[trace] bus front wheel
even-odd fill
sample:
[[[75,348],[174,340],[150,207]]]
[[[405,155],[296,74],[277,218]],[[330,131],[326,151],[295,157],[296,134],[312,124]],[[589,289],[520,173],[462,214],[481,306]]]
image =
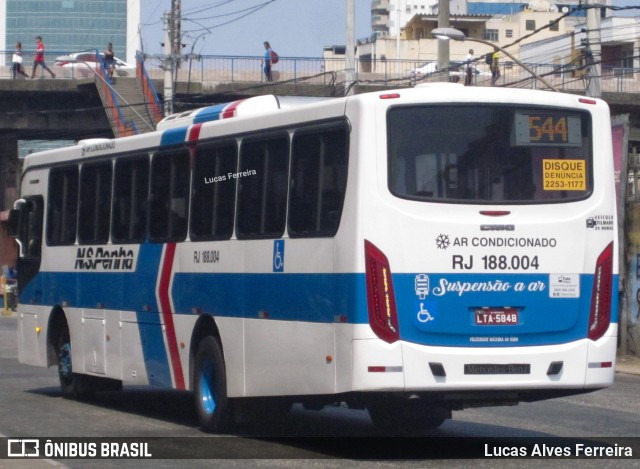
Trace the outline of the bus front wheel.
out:
[[[226,379],[225,366],[222,351],[219,343],[213,336],[206,336],[199,344],[195,358],[194,375],[194,399],[200,425],[203,430],[209,432],[221,432],[227,429],[230,423],[230,407],[226,392]]]
[[[87,387],[83,382],[83,376],[73,372],[70,335],[66,321],[60,328],[57,338],[56,348],[58,368],[58,374],[62,393],[64,397],[76,398],[80,398],[89,394]]]

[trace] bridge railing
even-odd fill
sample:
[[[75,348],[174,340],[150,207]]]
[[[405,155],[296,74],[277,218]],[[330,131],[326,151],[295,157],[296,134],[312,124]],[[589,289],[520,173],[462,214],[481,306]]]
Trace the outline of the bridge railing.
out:
[[[264,62],[261,56],[190,55],[183,56],[175,75],[175,80],[183,82],[224,83],[265,83],[266,79],[263,71]],[[340,58],[280,57],[280,61],[271,68],[274,81],[306,82],[325,84],[341,83],[345,81],[345,60]],[[387,86],[403,86],[425,82],[442,80],[442,74],[419,75],[415,71],[429,61],[407,60],[374,60],[361,58],[356,60],[355,79],[362,83],[376,83]],[[536,73],[559,90],[571,92],[584,92],[588,85],[588,76],[584,67],[549,64],[526,64]],[[628,68],[612,68],[604,66],[602,71],[601,88],[603,92],[640,93],[640,69]],[[500,64],[501,75],[496,84],[502,86],[533,88],[544,88],[541,82],[536,80],[526,71],[516,64],[505,61]],[[55,58],[69,53],[48,50],[45,57],[46,64],[56,73],[57,78],[75,79],[90,78],[94,75],[83,66],[68,64],[64,66],[56,65]],[[164,80],[163,60],[161,55],[145,54],[145,67],[151,79]],[[474,86],[491,86],[491,75],[488,64],[478,61],[475,65]],[[0,66],[0,79],[12,79],[11,64],[12,51],[0,51],[0,58],[5,56],[4,66]],[[33,61],[33,52],[23,52],[23,63],[26,73],[30,74]],[[462,78],[462,70],[452,70],[450,78],[453,82]],[[38,78],[42,69],[38,68]]]
[[[76,54],[76,61],[57,61],[56,58],[61,58],[75,54],[67,51],[45,50],[45,63],[56,75],[56,79],[84,79],[88,78],[93,79],[95,74],[85,63],[91,63],[93,70],[97,69],[96,55],[95,50],[86,50]],[[13,79],[12,66],[12,60],[13,50],[8,50],[4,51],[0,51],[0,79]],[[32,72],[34,60],[34,51],[23,51],[23,70],[30,76]],[[44,71],[41,67],[37,67],[35,79],[43,78],[50,79],[49,74]],[[124,72],[135,76],[135,66],[133,63],[128,71]],[[24,77],[18,75],[16,79],[24,79]]]

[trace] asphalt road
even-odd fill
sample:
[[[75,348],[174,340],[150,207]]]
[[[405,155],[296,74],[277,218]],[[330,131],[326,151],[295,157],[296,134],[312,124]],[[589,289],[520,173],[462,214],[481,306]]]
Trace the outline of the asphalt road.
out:
[[[465,437],[481,437],[502,447],[521,443],[517,438],[535,438],[542,442],[562,436],[562,446],[613,437],[607,444],[622,443],[624,437],[635,437],[635,458],[640,457],[640,376],[619,372],[612,388],[584,395],[507,407],[472,409],[456,412],[452,420],[418,438],[396,438],[382,433],[373,426],[366,411],[351,410],[339,407],[310,412],[297,405],[282,424],[256,423],[239,425],[232,433],[222,436],[202,435],[197,426],[190,393],[134,387],[119,393],[103,393],[90,400],[81,402],[62,398],[59,391],[56,370],[24,366],[17,363],[16,316],[0,318],[0,436],[12,438],[40,437],[58,439],[66,436],[81,442],[84,437],[130,438],[136,441],[143,437],[156,437],[154,451],[179,455],[182,460],[75,460],[65,459],[29,461],[0,460],[0,467],[50,467],[62,464],[72,467],[190,467],[239,467],[317,468],[322,467],[467,467],[471,464],[480,467],[547,467],[551,465],[583,467],[640,467],[640,460],[590,459],[575,461],[564,459],[549,460],[484,458],[471,461],[425,459],[425,449],[440,445],[460,447],[460,458],[465,456]]]

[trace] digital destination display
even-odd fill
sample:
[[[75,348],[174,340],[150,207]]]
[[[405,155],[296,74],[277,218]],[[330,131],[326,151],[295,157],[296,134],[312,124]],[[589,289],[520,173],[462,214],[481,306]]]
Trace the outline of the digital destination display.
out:
[[[581,145],[582,136],[581,133],[581,118],[577,115],[570,115],[558,113],[544,113],[516,112],[514,125],[515,145],[520,146],[577,146]]]

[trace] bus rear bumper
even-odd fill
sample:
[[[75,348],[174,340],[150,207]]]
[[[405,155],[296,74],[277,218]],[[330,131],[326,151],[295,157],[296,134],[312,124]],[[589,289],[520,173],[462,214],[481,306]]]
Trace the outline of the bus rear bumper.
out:
[[[354,391],[389,391],[393,392],[513,390],[549,390],[558,389],[584,391],[610,386],[613,382],[617,341],[617,324],[612,324],[604,337],[596,342],[587,339],[565,344],[523,347],[434,347],[405,342],[387,344],[377,339],[369,340],[354,340]]]

